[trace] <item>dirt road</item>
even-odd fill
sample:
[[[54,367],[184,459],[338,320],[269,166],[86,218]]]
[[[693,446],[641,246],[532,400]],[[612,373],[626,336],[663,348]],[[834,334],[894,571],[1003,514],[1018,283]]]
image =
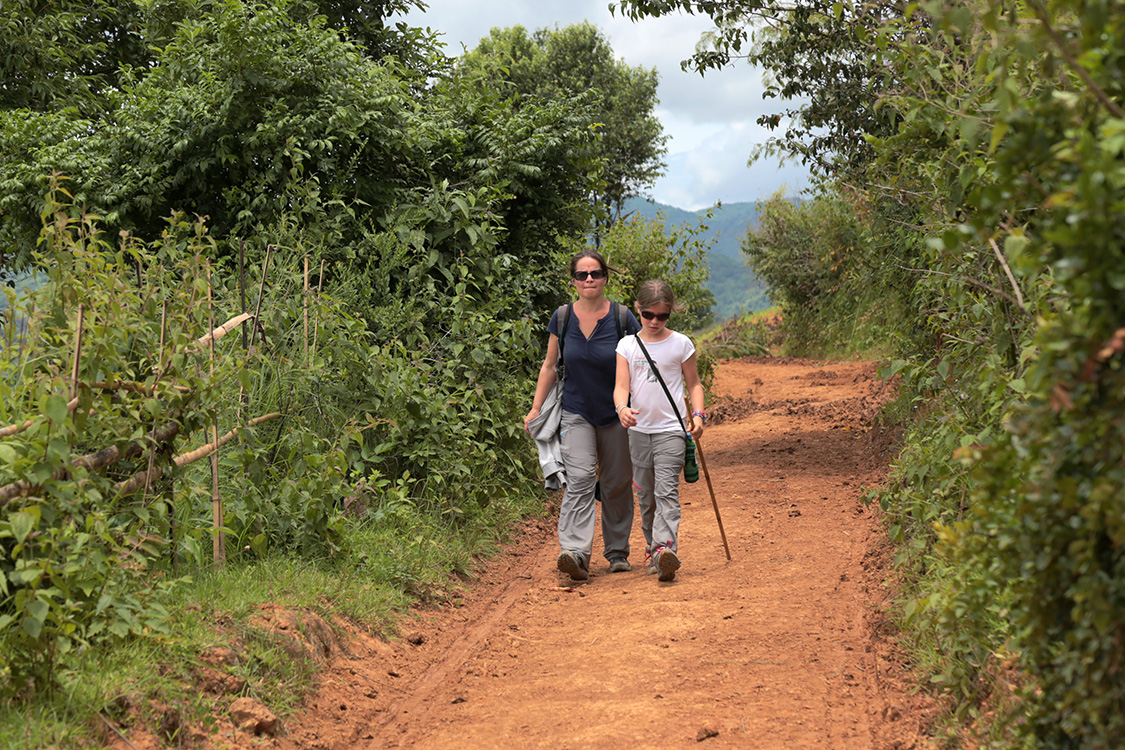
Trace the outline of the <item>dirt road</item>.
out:
[[[862,500],[862,487],[879,485],[886,471],[883,442],[869,424],[889,392],[868,363],[756,358],[721,363],[715,382],[720,402],[700,446],[719,502],[732,558],[728,563],[705,480],[682,486],[681,571],[670,584],[645,573],[638,517],[633,543],[633,572],[610,574],[596,550],[590,581],[573,585],[556,572],[554,529],[550,523],[531,524],[521,540],[465,587],[460,605],[421,612],[404,626],[400,644],[361,640],[333,661],[319,695],[275,742],[281,748],[551,748],[757,748],[904,749],[924,746],[924,701],[908,692],[909,682],[880,616],[886,572],[878,523]]]

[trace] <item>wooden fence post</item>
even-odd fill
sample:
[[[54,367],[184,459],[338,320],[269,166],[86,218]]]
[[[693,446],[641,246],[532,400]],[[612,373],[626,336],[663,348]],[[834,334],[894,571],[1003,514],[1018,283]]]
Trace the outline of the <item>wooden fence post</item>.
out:
[[[315,361],[318,336],[320,312],[320,298],[323,285],[325,262],[322,258],[316,294],[316,298],[318,305],[316,309],[316,317],[314,321],[314,327],[312,343],[312,356]]]
[[[211,454],[212,491],[213,511],[213,528],[214,532],[213,547],[213,560],[216,565],[224,565],[226,557],[224,523],[222,501],[219,486],[218,450]],[[214,331],[214,320],[212,302],[212,290],[210,265],[208,264],[208,306],[210,329]],[[210,376],[214,378],[214,364],[215,360],[214,347],[215,335],[208,336],[210,348]],[[213,441],[217,442],[218,438],[217,423],[217,412],[211,426]]]
[[[80,304],[78,308],[78,313],[76,327],[76,336],[71,375],[70,401],[77,397],[80,356],[82,347],[84,318],[84,304]]]
[[[262,272],[254,316],[254,323],[251,331],[251,335],[249,345],[252,348],[255,342],[256,334],[258,330],[261,326],[260,321],[260,312],[265,283],[270,257],[272,250],[272,246],[267,246],[267,250],[263,264]],[[263,335],[264,338],[264,327],[262,327]]]
[[[308,319],[309,303],[309,257],[307,254],[304,258],[304,320],[303,324],[304,344],[304,362],[306,369],[309,365],[309,323]]]

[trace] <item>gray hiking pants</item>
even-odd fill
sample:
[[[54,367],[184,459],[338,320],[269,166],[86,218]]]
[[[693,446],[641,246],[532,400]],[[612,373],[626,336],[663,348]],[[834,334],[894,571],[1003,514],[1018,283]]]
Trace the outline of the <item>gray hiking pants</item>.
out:
[[[567,480],[559,515],[558,536],[561,550],[573,552],[581,558],[581,563],[588,569],[592,553],[596,512],[594,490],[600,469],[601,519],[605,559],[627,558],[634,511],[634,498],[631,484],[632,474],[627,430],[619,423],[597,429],[583,417],[563,410],[560,431],[561,453]]]
[[[648,552],[659,546],[665,546],[676,552],[678,541],[678,528],[681,517],[681,507],[678,494],[679,476],[684,466],[686,451],[686,438],[682,432],[650,434],[639,433],[634,430],[629,432],[630,449],[634,482],[641,514],[641,524]]]

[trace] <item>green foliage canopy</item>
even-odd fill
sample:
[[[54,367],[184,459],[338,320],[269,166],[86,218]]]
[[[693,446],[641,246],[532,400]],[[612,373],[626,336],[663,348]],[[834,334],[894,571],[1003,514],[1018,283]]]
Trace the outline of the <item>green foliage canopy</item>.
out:
[[[702,74],[742,59],[764,72],[767,85],[764,97],[802,103],[759,117],[758,124],[773,131],[787,121],[785,133],[754,152],[758,155],[774,152],[797,157],[817,175],[837,178],[860,172],[874,156],[865,136],[893,133],[898,113],[878,106],[881,93],[894,86],[893,71],[884,58],[884,47],[873,42],[887,20],[903,16],[904,4],[896,1],[855,3],[830,0],[798,0],[794,2],[750,0],[623,0],[610,3],[610,9],[634,20],[679,12],[706,14],[714,20],[716,26],[702,37],[695,53],[681,65]]]
[[[543,28],[529,34],[524,27],[496,28],[457,63],[461,75],[485,78],[502,92],[532,102],[569,100],[588,111],[596,131],[601,184],[592,197],[599,210],[599,225],[609,227],[620,217],[626,200],[642,193],[663,172],[667,138],[654,112],[657,100],[658,75],[655,70],[631,66],[615,57],[607,39],[594,25],[583,23],[555,29]]]
[[[705,327],[712,322],[714,297],[706,286],[709,275],[706,259],[709,242],[702,238],[706,230],[704,215],[695,227],[685,224],[668,230],[662,215],[652,219],[636,216],[616,223],[604,237],[602,252],[608,263],[626,274],[624,288],[620,293],[620,300],[632,308],[641,284],[651,279],[661,279],[671,285],[680,308],[675,317],[677,328],[685,332]]]
[[[749,247],[790,303],[812,311],[807,326],[847,323],[846,310],[834,303],[840,271],[812,249],[832,226],[856,226],[861,246],[842,268],[873,293],[885,293],[899,319],[898,354],[884,372],[905,377],[903,404],[918,410],[895,468],[894,483],[878,497],[914,589],[903,605],[903,620],[932,656],[930,684],[954,699],[958,720],[997,706],[1005,726],[985,727],[998,747],[1111,748],[1125,732],[1125,679],[1119,665],[1125,618],[1125,502],[1123,493],[1125,310],[1125,200],[1125,87],[1122,82],[1125,12],[1113,4],[1080,1],[893,4],[624,1],[616,5],[634,16],[683,10],[711,14],[718,26],[692,65],[703,71],[744,55],[775,75],[773,92],[811,96],[781,149],[815,158],[829,194],[821,207],[832,216],[774,214]],[[993,678],[1001,664],[1018,666],[1015,695]],[[755,37],[751,21],[757,18],[786,24]]]

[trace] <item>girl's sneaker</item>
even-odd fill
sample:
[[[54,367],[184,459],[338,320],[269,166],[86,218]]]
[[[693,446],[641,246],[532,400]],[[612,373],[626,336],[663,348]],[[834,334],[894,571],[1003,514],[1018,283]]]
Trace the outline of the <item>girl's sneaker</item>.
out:
[[[681,565],[677,555],[671,549],[665,548],[661,548],[656,553],[655,558],[656,568],[659,574],[658,580],[662,582],[669,582],[675,579],[676,572]]]

